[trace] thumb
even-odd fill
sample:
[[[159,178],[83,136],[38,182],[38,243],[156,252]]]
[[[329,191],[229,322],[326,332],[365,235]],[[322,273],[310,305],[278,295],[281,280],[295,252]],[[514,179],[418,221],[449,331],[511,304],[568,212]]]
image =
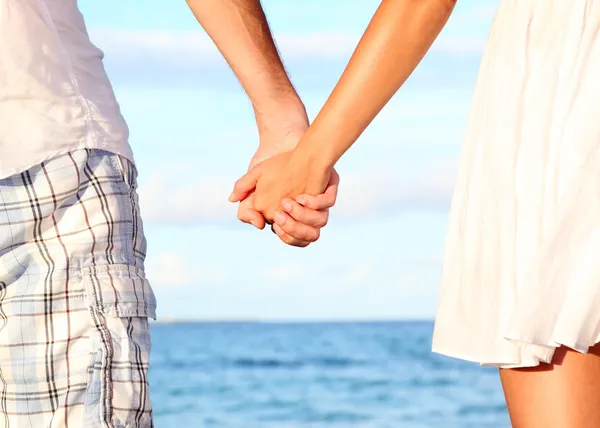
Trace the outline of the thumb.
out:
[[[238,202],[244,200],[254,189],[260,177],[260,168],[255,167],[250,170],[243,176],[239,179],[238,179],[234,185],[234,189],[228,199],[231,202]]]

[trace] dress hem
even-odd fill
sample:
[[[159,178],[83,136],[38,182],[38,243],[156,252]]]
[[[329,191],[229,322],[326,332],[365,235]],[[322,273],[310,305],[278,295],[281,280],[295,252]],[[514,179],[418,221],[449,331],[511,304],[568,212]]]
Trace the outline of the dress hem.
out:
[[[553,348],[548,358],[533,356],[531,360],[523,360],[520,362],[514,362],[508,357],[504,363],[502,357],[495,362],[490,359],[483,358],[474,354],[470,354],[451,350],[447,348],[432,346],[432,352],[449,357],[479,364],[481,366],[487,366],[501,368],[530,368],[539,366],[541,364],[551,364],[556,349],[560,347],[564,347],[582,354],[588,354],[590,348],[600,343],[600,339],[588,347],[570,346],[563,343],[547,344],[536,343],[533,341],[527,341],[520,339],[513,339],[505,336],[506,340],[516,344],[522,344],[530,346],[541,346]]]

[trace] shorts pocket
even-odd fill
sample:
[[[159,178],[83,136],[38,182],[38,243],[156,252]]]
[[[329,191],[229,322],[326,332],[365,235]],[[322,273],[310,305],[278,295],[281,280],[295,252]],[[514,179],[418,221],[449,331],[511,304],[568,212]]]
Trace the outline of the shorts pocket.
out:
[[[90,316],[90,353],[89,382],[85,403],[87,424],[99,423],[106,426],[144,428],[152,426],[152,409],[149,390],[148,373],[151,345],[150,330],[148,318],[155,318],[156,303],[151,287],[141,269],[126,264],[108,264],[86,267],[82,269],[84,289]]]
[[[105,265],[84,267],[82,272],[84,287],[88,305],[107,316],[116,317],[147,317],[156,319],[156,300],[152,289],[142,269],[134,266],[122,264],[109,264]]]

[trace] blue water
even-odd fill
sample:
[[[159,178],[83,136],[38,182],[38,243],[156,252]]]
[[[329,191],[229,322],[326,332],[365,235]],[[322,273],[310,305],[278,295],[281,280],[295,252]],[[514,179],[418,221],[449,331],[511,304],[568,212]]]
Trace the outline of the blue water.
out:
[[[425,322],[404,323],[274,324],[248,323],[221,323],[153,324],[153,347],[151,377],[156,428],[202,427],[237,428],[352,428],[413,428],[430,427],[459,428],[510,427],[496,370],[432,354],[429,350],[433,323]]]

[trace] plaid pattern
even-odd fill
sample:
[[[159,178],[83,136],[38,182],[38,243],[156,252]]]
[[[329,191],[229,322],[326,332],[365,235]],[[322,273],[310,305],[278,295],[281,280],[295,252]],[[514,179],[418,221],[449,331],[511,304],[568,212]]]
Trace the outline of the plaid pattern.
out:
[[[78,428],[82,427],[135,428],[152,427],[152,414],[148,388],[148,364],[151,344],[148,317],[155,318],[155,298],[143,270],[146,244],[139,215],[136,187],[136,171],[131,162],[119,156],[100,150],[78,150],[52,159],[22,173],[0,180],[0,428]]]

